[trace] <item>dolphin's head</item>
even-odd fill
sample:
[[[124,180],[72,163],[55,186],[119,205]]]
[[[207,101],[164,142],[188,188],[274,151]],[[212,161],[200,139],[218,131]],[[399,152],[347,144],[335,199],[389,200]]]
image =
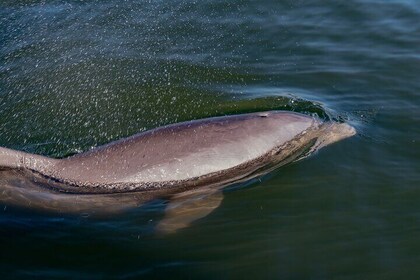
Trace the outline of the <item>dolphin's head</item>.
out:
[[[312,150],[317,150],[323,147],[350,137],[355,135],[357,133],[354,127],[346,123],[340,123],[332,121],[329,121],[322,124],[319,128],[317,141]]]
[[[324,122],[319,118],[292,112],[280,111],[270,111],[268,112],[263,112],[257,113],[258,116],[274,120],[275,124],[283,129],[285,129],[283,133],[287,133],[291,135],[297,135],[311,128],[323,146],[339,141],[357,134],[355,128],[346,123],[341,123],[333,121],[328,121]]]

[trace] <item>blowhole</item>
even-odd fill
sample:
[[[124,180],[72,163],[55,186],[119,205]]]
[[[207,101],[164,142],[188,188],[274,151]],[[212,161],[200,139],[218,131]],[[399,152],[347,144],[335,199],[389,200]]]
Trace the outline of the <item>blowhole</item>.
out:
[[[259,116],[260,117],[264,118],[268,117],[268,113],[260,113]]]

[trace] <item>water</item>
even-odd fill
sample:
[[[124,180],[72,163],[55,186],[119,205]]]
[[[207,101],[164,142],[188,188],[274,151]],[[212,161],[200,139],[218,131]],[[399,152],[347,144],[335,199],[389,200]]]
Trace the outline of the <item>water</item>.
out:
[[[358,136],[336,144],[303,161],[285,167],[245,188],[227,191],[220,207],[207,217],[171,236],[156,236],[152,228],[162,215],[162,201],[115,218],[94,219],[88,215],[45,214],[11,207],[0,207],[0,264],[2,279],[32,278],[131,279],[155,278],[226,279],[416,279],[419,274],[420,248],[420,79],[420,2],[416,0],[284,1],[116,1],[15,1],[1,0],[0,5],[0,146],[57,157],[73,154],[160,125],[203,117],[276,109],[291,110],[349,122],[358,129]]]

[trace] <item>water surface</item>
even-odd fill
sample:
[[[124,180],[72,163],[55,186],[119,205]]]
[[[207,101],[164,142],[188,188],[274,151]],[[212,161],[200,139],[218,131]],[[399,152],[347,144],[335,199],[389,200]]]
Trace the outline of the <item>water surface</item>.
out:
[[[112,278],[127,279],[161,278],[198,279],[416,279],[420,272],[420,161],[420,2],[415,0],[283,1],[116,1],[15,1],[1,0],[0,5],[0,146],[56,157],[70,155],[160,125],[205,117],[265,110],[290,110],[348,122],[358,128],[358,136],[336,144],[303,161],[282,168],[267,177],[244,188],[226,191],[224,200],[218,210],[172,236],[156,236],[152,229],[162,214],[162,201],[123,215],[98,220],[86,215],[45,214],[11,207],[0,206],[0,264],[2,279]]]

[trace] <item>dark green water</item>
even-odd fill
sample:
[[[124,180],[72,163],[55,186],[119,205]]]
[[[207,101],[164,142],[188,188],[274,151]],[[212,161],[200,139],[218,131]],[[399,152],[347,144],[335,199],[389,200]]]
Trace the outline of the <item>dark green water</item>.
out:
[[[49,215],[0,206],[0,279],[64,279],[69,278],[100,279],[104,278],[135,279],[161,278],[176,279],[416,279],[420,273],[420,33],[420,0],[282,1],[116,1],[1,1],[0,5],[0,146],[59,157],[87,150],[92,147],[160,125],[203,117],[274,109],[298,111],[350,122],[359,132],[358,136],[336,144],[303,161],[282,168],[262,181],[241,189],[226,192],[222,205],[210,215],[171,236],[155,236],[153,228],[162,213],[162,207],[152,205],[121,216],[98,220],[85,216]]]

